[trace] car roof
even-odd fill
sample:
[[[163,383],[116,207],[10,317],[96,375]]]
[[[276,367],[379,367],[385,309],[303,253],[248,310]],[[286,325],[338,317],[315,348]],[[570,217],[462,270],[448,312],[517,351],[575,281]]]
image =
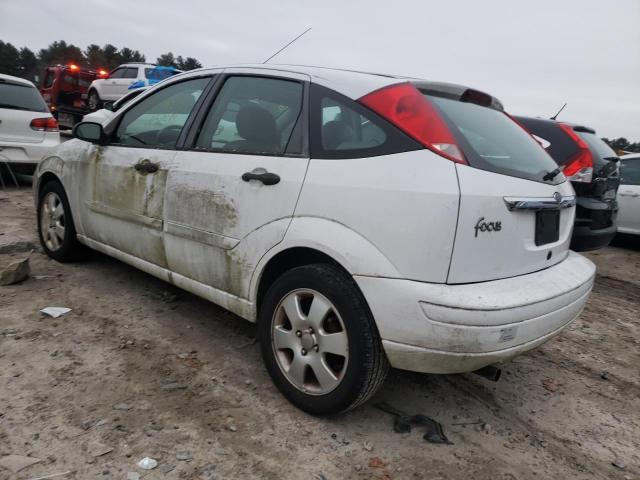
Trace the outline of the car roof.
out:
[[[156,64],[143,62],[128,62],[130,63],[121,64],[114,68],[128,67],[130,67],[147,66],[156,67]]]
[[[529,120],[551,124],[556,124],[560,123],[571,126],[574,130],[579,131],[595,134],[597,132],[592,128],[581,124],[565,121],[556,120],[548,118],[534,117],[525,116],[521,115],[515,115],[514,117],[519,120],[523,120],[525,121]]]
[[[16,83],[21,84],[26,86],[30,86],[35,88],[35,85],[31,81],[18,77],[8,75],[4,74],[0,74],[0,80],[9,81],[12,83]]]
[[[622,159],[620,160],[630,159],[634,159],[639,158],[640,160],[640,153],[629,153],[631,154],[626,154],[618,158]]]
[[[189,71],[178,76],[183,79],[185,75],[195,75],[205,72],[219,72],[223,70],[228,70],[232,72],[260,72],[266,74],[276,74],[281,73],[296,76],[300,75],[305,76],[312,82],[332,89],[352,99],[357,99],[371,92],[390,85],[411,81],[423,84],[428,83],[438,88],[448,87],[453,90],[468,89],[460,85],[438,82],[428,82],[427,80],[413,77],[380,73],[317,66],[282,64],[229,64]]]

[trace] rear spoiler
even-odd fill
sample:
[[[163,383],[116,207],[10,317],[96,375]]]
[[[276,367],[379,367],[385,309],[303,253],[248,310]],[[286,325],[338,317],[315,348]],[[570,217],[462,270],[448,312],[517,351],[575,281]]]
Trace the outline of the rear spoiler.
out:
[[[451,99],[462,102],[472,103],[500,111],[504,111],[503,104],[496,98],[486,93],[460,85],[454,84],[422,81],[412,82],[422,93],[434,96]]]

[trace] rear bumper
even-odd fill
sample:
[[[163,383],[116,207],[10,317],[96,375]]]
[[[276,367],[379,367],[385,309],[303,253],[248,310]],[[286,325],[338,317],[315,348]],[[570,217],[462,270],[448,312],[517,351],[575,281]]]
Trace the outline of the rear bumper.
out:
[[[607,246],[616,234],[616,229],[617,203],[614,201],[609,202],[590,197],[577,197],[576,219],[573,234],[571,240],[570,248],[575,251],[585,251],[598,249]]]
[[[381,335],[385,350],[392,367],[428,373],[455,373],[471,371],[496,362],[506,360],[537,346],[558,334],[579,315],[586,302],[593,284],[595,267],[589,260],[571,251],[565,260],[545,270],[513,278],[472,284],[456,285],[433,284],[404,280],[355,276],[356,280],[369,304]]]
[[[597,229],[595,230],[588,226],[575,226],[571,241],[570,248],[575,251],[588,251],[602,248],[608,245],[612,241],[618,231],[615,223],[607,228]]]
[[[46,133],[43,141],[36,143],[0,142],[0,162],[12,164],[25,164],[35,166],[43,157],[47,155],[56,147],[60,144],[60,137],[58,133]]]

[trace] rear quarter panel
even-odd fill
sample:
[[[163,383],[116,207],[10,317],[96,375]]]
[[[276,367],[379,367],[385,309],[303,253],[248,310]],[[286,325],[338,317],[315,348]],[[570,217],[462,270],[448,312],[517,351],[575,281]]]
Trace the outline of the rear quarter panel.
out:
[[[294,221],[285,240],[296,243],[291,237],[297,235],[320,239],[327,233],[322,225],[338,224],[351,231],[366,242],[387,261],[379,263],[385,268],[374,267],[373,258],[369,261],[372,268],[367,268],[367,251],[348,249],[348,243],[342,247],[347,261],[357,269],[352,274],[387,276],[433,282],[445,282],[452,251],[458,212],[459,192],[454,163],[426,150],[419,150],[390,155],[366,158],[333,160],[311,159],[307,174],[295,214]],[[293,226],[301,218],[325,219],[325,224],[316,223],[317,232],[296,233]]]

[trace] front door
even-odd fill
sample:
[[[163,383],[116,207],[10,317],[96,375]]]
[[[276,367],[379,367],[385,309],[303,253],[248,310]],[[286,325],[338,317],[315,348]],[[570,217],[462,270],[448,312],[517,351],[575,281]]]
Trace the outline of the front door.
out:
[[[86,200],[87,216],[84,223],[87,236],[97,241],[162,267],[167,267],[162,235],[163,225],[163,204],[168,171],[173,163],[176,153],[175,146],[182,129],[210,78],[202,77],[171,84],[140,101],[124,112],[107,146],[96,146],[88,168],[90,186]]]
[[[302,111],[306,77],[292,78],[272,78],[244,75],[228,75],[223,82],[214,102],[199,126],[199,134],[189,150],[179,152],[168,174],[164,211],[166,252],[170,270],[233,295],[245,297],[255,262],[272,247],[283,239],[299,195],[308,163],[308,155],[303,153],[302,142],[304,121]]]
[[[125,94],[132,83],[136,81],[138,71],[137,67],[120,67],[111,72],[109,78],[104,80],[103,96],[102,100],[113,101],[117,100]]]

